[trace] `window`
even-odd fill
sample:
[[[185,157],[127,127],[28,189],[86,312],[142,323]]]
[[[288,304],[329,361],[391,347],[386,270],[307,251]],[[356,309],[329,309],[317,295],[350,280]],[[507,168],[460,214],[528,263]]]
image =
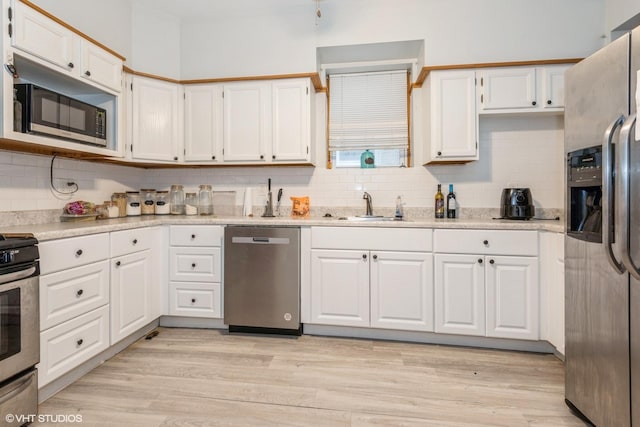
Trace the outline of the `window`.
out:
[[[365,159],[373,155],[374,167],[396,167],[406,165],[409,149],[408,124],[408,75],[406,70],[345,74],[337,74],[329,76],[329,150],[331,165],[335,167],[361,167],[361,158],[368,149]]]

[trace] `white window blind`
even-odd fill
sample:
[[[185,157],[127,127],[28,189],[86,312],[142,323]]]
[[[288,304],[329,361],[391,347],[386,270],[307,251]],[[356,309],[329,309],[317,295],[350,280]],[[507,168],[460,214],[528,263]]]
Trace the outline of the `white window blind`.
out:
[[[330,75],[330,104],[329,149],[333,151],[343,150],[404,149],[408,148],[407,89],[407,70],[381,72]]]

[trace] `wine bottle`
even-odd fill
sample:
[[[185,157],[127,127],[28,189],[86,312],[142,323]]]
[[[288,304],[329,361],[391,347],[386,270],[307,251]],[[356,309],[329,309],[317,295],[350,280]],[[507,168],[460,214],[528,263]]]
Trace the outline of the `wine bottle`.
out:
[[[438,184],[437,188],[437,192],[435,195],[435,218],[444,218],[445,210],[443,193],[441,191],[441,184]]]
[[[454,192],[453,191],[453,184],[449,184],[449,192],[447,196],[447,218],[456,218],[456,197]]]

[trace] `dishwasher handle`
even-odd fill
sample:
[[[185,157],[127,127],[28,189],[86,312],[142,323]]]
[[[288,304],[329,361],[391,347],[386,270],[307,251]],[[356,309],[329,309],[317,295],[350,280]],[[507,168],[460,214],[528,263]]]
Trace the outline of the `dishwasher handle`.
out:
[[[291,243],[289,238],[269,237],[232,237],[232,243],[237,244],[278,244],[287,245]]]

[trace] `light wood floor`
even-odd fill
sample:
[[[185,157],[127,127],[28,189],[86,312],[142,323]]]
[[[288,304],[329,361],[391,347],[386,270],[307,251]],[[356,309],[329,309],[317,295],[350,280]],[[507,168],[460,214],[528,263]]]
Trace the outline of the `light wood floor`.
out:
[[[82,414],[82,426],[445,426],[585,426],[564,406],[563,363],[551,355],[547,355],[418,344],[306,336],[295,338],[264,336],[229,335],[222,331],[159,328],[159,335],[151,340],[140,340],[75,383],[40,405],[39,414]]]

